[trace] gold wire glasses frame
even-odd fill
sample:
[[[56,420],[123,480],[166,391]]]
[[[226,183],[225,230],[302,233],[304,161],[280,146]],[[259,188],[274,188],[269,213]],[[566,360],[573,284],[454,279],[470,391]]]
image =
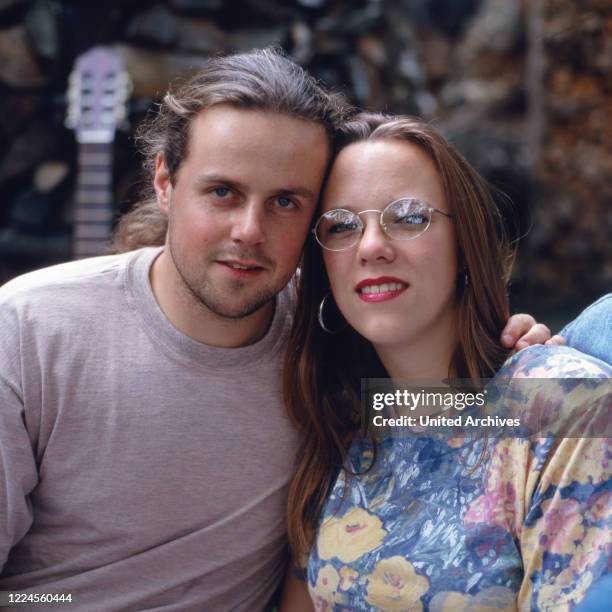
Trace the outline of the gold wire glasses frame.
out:
[[[403,197],[388,204],[383,211],[372,209],[365,210],[357,213],[341,208],[331,210],[321,215],[312,231],[319,245],[329,251],[341,251],[349,249],[357,245],[366,226],[359,216],[365,213],[376,213],[380,215],[379,222],[384,233],[392,239],[397,240],[409,240],[417,238],[423,234],[430,226],[433,213],[438,213],[452,219],[453,215],[432,207],[428,203],[416,198]]]

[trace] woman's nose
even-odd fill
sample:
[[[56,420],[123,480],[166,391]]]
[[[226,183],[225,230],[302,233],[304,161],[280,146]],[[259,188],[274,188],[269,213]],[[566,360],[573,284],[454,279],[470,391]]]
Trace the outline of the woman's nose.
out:
[[[367,218],[361,218],[365,225],[358,246],[358,253],[359,257],[362,262],[387,261],[392,261],[395,257],[395,250],[392,239],[386,233],[380,223],[380,213],[370,212],[366,212]]]

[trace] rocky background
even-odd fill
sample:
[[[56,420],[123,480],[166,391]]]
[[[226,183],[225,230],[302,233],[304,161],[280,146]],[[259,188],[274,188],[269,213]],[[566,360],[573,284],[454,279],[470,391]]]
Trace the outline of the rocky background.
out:
[[[198,67],[209,54],[279,44],[329,86],[345,91],[355,103],[368,108],[420,115],[434,122],[506,197],[500,195],[510,216],[520,219],[514,230],[520,239],[520,254],[512,286],[513,308],[532,312],[555,327],[612,286],[612,0],[289,0],[225,0],[108,1],[100,3],[72,0],[0,0],[0,190],[0,282],[27,270],[70,258],[71,222],[76,170],[76,147],[73,133],[65,127],[67,77],[77,56],[96,44],[112,45],[124,58],[134,86],[129,105],[129,128],[115,139],[115,201],[118,216],[137,199],[141,163],[132,143],[133,129],[174,78]]]

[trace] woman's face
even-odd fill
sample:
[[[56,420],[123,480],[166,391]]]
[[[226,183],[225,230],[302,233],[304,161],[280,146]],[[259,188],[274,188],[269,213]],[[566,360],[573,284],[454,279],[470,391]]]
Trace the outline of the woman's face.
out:
[[[422,235],[410,240],[395,240],[386,235],[379,224],[380,214],[367,212],[360,217],[366,226],[358,244],[348,250],[335,252],[323,249],[324,260],[336,303],[349,324],[377,347],[408,347],[440,342],[453,332],[456,287],[458,274],[457,251],[453,220],[438,213],[432,213],[430,226]],[[404,197],[416,198],[445,213],[451,212],[445,198],[440,177],[433,162],[417,145],[397,140],[386,140],[355,143],[342,150],[334,163],[324,195],[323,212],[339,208],[360,212],[366,210],[383,211],[389,203]]]

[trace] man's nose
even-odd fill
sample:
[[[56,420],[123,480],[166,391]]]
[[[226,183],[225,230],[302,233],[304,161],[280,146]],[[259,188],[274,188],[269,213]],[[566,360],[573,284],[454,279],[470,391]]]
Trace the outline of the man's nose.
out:
[[[245,203],[236,213],[232,221],[232,228],[231,237],[233,240],[247,244],[257,244],[264,241],[264,225],[265,203],[257,199],[253,199]]]

